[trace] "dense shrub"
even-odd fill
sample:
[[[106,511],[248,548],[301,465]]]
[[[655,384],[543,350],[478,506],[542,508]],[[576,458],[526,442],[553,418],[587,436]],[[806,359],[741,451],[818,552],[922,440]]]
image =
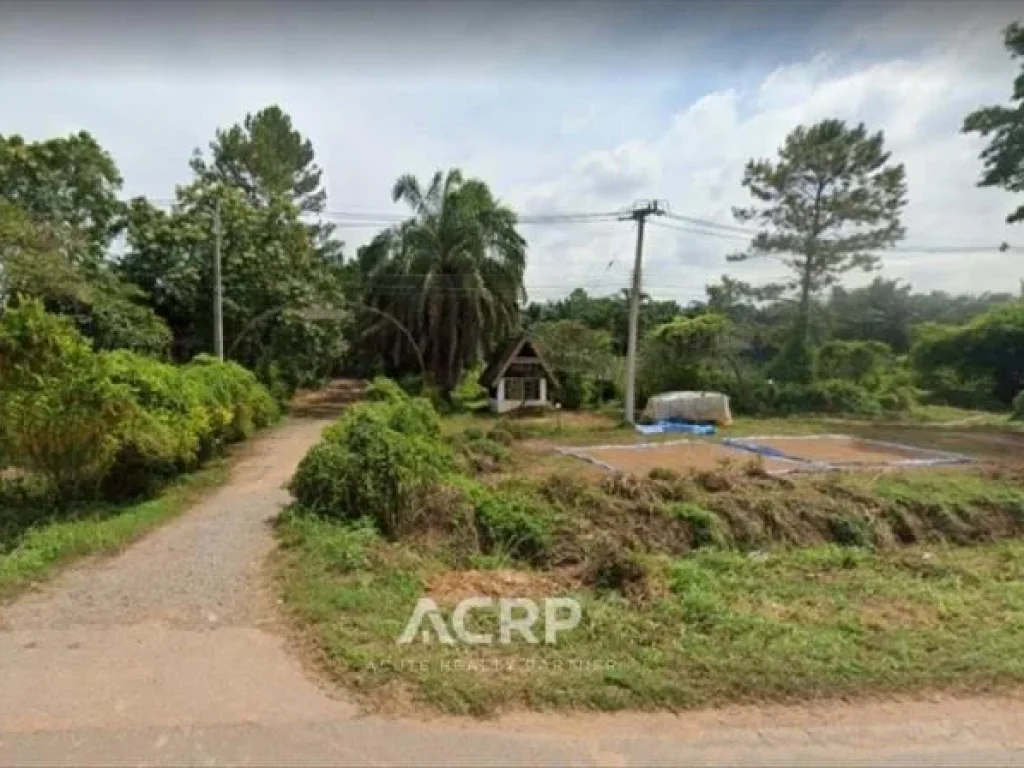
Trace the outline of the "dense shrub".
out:
[[[827,342],[818,348],[815,354],[814,371],[817,380],[841,380],[854,383],[871,390],[878,389],[882,379],[892,362],[892,351],[886,344],[875,341],[849,341],[836,340]]]
[[[350,520],[366,517],[372,519],[384,535],[396,538],[415,528],[424,498],[452,465],[451,453],[440,440],[437,418],[427,403],[404,395],[400,398],[361,404],[349,408],[341,418],[324,431],[324,439],[304,457],[290,486],[299,503],[313,511],[327,516]]]
[[[377,376],[372,380],[365,393],[365,399],[372,402],[384,402],[393,403],[405,401],[409,398],[409,393],[397,383],[391,379],[381,376]]]
[[[52,483],[63,501],[94,495],[115,456],[119,439],[132,412],[129,391],[111,379],[105,360],[97,356],[69,319],[46,313],[39,301],[26,301],[17,308],[5,311],[0,323],[0,442],[6,463],[40,474]]]
[[[508,489],[488,494],[476,503],[476,520],[483,544],[489,553],[496,550],[518,559],[541,565],[549,556],[557,518],[555,509],[544,500],[522,491]]]
[[[277,403],[267,389],[261,385],[252,372],[234,362],[221,362],[211,355],[201,354],[181,368],[185,381],[195,387],[195,392],[201,397],[203,405],[213,416],[213,438],[216,444],[235,442],[248,438],[256,429],[272,423],[279,414]]]
[[[0,323],[0,442],[6,463],[47,478],[63,503],[102,495],[115,498],[145,494],[180,472],[195,466],[225,443],[248,436],[255,428],[269,424],[277,414],[276,404],[254,375],[240,366],[205,356],[186,366],[173,366],[129,351],[95,353],[68,319],[46,313],[40,303],[29,301],[5,312]]]
[[[849,381],[839,380],[828,380],[807,384],[784,384],[779,386],[774,395],[773,410],[782,413],[826,413],[872,415],[880,412],[881,407],[876,397],[866,389]]]
[[[951,381],[969,385],[956,387],[960,395],[984,393],[1005,407],[1024,385],[1024,302],[1018,301],[997,306],[961,326],[923,324],[915,329],[915,338],[910,357],[926,388],[936,390]],[[988,404],[983,399],[979,405]]]

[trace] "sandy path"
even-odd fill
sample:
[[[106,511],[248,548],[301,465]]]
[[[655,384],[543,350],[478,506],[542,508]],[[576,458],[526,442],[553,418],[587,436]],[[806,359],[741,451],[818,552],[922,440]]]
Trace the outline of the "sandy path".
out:
[[[281,487],[326,421],[291,421],[256,441],[237,462],[230,484],[117,557],[68,569],[44,588],[0,610],[0,765],[262,764],[655,765],[694,764],[905,764],[909,762],[974,765],[985,762],[1024,764],[1024,707],[1016,697],[905,703],[742,708],[671,715],[561,716],[523,714],[485,723],[437,719],[423,722],[358,716],[352,704],[330,697],[308,678],[273,629],[275,610],[264,580],[262,564],[274,541],[268,523],[288,497]]]

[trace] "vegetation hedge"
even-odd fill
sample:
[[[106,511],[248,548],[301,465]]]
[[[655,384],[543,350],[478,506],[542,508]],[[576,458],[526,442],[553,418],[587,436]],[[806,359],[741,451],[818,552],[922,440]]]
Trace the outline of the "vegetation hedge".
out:
[[[24,301],[16,308],[6,310],[0,319],[0,436],[2,464],[40,476],[52,490],[54,499],[61,505],[98,498],[119,499],[151,493],[179,473],[194,468],[230,443],[249,437],[256,428],[270,424],[278,415],[277,404],[252,373],[236,364],[202,356],[187,365],[177,366],[125,350],[96,353],[68,318],[47,313],[39,301]]]

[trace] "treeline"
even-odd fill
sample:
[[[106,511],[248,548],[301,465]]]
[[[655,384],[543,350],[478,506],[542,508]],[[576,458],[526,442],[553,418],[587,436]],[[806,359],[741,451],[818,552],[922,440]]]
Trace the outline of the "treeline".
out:
[[[182,160],[183,170],[191,170],[191,179],[176,188],[173,200],[121,199],[122,179],[114,158],[87,132],[35,142],[0,134],[0,299],[5,307],[16,307],[23,298],[39,299],[49,311],[69,317],[97,350],[126,349],[181,363],[213,348],[213,257],[219,241],[222,256],[224,336],[228,357],[255,371],[279,396],[322,379],[340,364],[345,348],[345,316],[342,304],[341,247],[329,226],[307,223],[305,215],[323,210],[325,195],[309,141],[292,128],[290,118],[277,107],[269,107],[228,129],[217,132],[207,151]]]
[[[790,338],[797,309],[790,301],[760,301],[750,287],[726,277],[707,287],[707,300],[670,308],[646,298],[641,304],[638,379],[639,405],[656,392],[685,389],[726,391],[739,411],[751,413],[839,412],[868,414],[904,410],[921,401],[971,408],[1005,409],[1024,385],[1024,304],[1016,294],[953,295],[942,292],[914,294],[908,285],[879,277],[867,286],[851,290],[835,287],[827,299],[813,304],[809,334],[812,351],[810,376],[795,377],[775,368]],[[563,395],[570,406],[595,405],[622,397],[626,332],[618,323],[629,312],[626,296],[591,297],[579,289],[565,299],[530,306],[531,331],[544,342],[561,377]]]

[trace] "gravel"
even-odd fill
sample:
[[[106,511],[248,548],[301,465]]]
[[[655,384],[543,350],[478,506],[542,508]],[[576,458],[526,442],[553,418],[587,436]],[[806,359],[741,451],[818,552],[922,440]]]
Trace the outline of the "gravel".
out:
[[[273,621],[273,613],[262,573],[263,562],[274,546],[272,520],[290,497],[284,487],[304,453],[317,440],[326,420],[292,420],[240,449],[229,483],[205,498],[189,512],[143,539],[115,558],[84,563],[66,571],[39,590],[0,610],[0,627],[6,630],[51,629],[93,625],[122,625],[156,621],[183,628],[212,628],[218,626],[253,626]]]

